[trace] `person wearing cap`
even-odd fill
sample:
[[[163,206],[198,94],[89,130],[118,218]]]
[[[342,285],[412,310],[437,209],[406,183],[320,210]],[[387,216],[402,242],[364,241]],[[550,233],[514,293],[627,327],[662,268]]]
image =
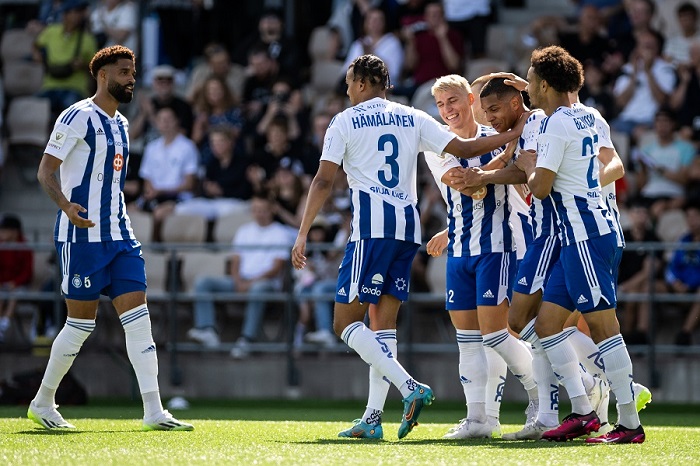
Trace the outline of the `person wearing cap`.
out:
[[[84,98],[89,94],[90,84],[88,72],[88,64],[97,49],[95,37],[85,27],[86,13],[89,2],[82,0],[65,0],[60,9],[62,13],[62,19],[60,23],[48,25],[38,36],[34,44],[33,57],[35,61],[44,64],[45,70],[42,86],[38,96],[50,99],[52,113],[56,115],[75,102]]]
[[[2,245],[8,243],[24,243],[25,239],[23,235],[21,222],[19,218],[13,215],[7,214],[0,218],[0,291],[11,291],[26,286],[31,282],[33,275],[33,252],[29,249],[1,249]],[[0,344],[4,341],[6,332],[9,328],[17,303],[15,299],[11,298],[6,300],[0,299]]]

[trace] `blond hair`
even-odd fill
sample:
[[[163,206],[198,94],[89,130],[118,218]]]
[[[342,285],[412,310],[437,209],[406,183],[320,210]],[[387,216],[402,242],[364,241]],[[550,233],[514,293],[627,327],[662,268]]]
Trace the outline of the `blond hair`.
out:
[[[437,91],[443,92],[452,89],[464,91],[467,95],[472,93],[472,91],[468,81],[463,76],[455,74],[439,77],[431,88],[431,93],[434,97]]]

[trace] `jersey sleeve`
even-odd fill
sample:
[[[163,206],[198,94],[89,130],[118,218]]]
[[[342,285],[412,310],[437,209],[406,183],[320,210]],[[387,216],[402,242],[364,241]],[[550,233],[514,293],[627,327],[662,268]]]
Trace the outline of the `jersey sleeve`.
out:
[[[427,165],[436,181],[440,181],[444,174],[453,168],[461,168],[461,163],[452,155],[444,152],[438,153],[430,151],[424,151],[424,157]]]
[[[425,112],[421,111],[416,111],[414,115],[418,121],[420,126],[420,133],[421,137],[419,151],[430,151],[438,154],[442,153],[449,142],[455,138],[455,134],[451,132],[444,126],[439,123]]]
[[[536,151],[542,117],[536,114],[529,116],[519,140],[519,147],[520,149]]]
[[[68,155],[82,137],[76,129],[75,125],[84,124],[82,119],[77,118],[69,125],[60,122],[60,117],[59,120],[55,125],[44,152],[59,159],[59,160],[64,161]]]
[[[541,168],[545,168],[556,173],[557,173],[562,162],[565,149],[565,140],[561,136],[550,133],[543,133],[539,135],[539,139],[537,147],[537,160],[536,167]]]
[[[614,149],[610,133],[610,127],[608,123],[602,116],[598,111],[594,112],[595,118],[595,123],[596,131],[598,134],[598,147],[604,147]]]
[[[341,165],[346,149],[346,138],[341,128],[341,115],[337,115],[331,123],[326,132],[322,153],[320,159],[332,162],[338,165]]]

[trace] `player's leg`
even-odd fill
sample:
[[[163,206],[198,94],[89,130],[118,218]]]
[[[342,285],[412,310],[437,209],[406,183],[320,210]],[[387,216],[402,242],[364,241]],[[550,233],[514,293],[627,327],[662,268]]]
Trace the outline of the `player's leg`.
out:
[[[135,246],[129,242],[119,241],[114,245],[118,250],[109,268],[112,283],[105,289],[110,297],[124,329],[125,335],[127,354],[136,375],[144,407],[143,430],[193,430],[193,425],[179,421],[163,409],[159,393],[157,349],[153,340],[150,317],[146,300],[146,287],[145,264],[140,251],[140,246]]]
[[[66,422],[56,409],[55,394],[61,381],[72,365],[83,344],[94,329],[100,290],[106,283],[106,273],[104,265],[111,258],[104,254],[101,244],[56,243],[62,277],[61,290],[66,298],[67,314],[66,323],[53,342],[48,363],[39,389],[28,410],[28,417],[48,429],[61,428],[74,428],[74,426]]]
[[[508,366],[501,356],[492,348],[488,346],[484,346],[484,352],[487,363],[487,380],[485,390],[485,409],[487,417],[487,423],[491,431],[491,437],[496,438],[501,437],[500,412],[508,369]]]

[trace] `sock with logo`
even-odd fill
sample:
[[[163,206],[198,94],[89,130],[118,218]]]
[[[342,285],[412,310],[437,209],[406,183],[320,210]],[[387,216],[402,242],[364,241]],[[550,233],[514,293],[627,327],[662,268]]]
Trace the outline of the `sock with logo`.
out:
[[[147,306],[143,304],[122,314],[120,318],[125,334],[127,354],[136,375],[144,404],[145,417],[150,418],[162,411],[162,407],[159,394],[158,375],[158,364],[156,348],[152,335],[150,318]]]
[[[492,348],[484,344],[484,352],[487,362],[487,380],[485,388],[485,407],[486,415],[494,418],[499,419],[500,415],[500,409],[508,370],[507,365],[503,358]]]
[[[391,382],[385,377],[374,367],[370,365],[369,374],[369,391],[368,402],[362,420],[368,424],[373,425],[381,424],[381,418]],[[386,330],[380,330],[376,331],[377,337],[385,343],[396,359],[397,355],[397,350],[396,329],[388,329]]]
[[[583,415],[590,413],[593,409],[587,397],[578,362],[575,351],[567,339],[569,332],[563,331],[558,333],[544,338],[540,338],[541,343],[545,351],[554,371],[561,383],[565,388],[572,404],[572,412]]]
[[[598,345],[605,370],[605,374],[609,380],[611,389],[615,395],[619,409],[619,416],[618,423],[623,425],[628,428],[633,429],[637,428],[640,424],[639,416],[635,404],[634,395],[632,387],[633,379],[633,369],[630,357],[621,334],[618,334],[600,342]]]
[[[496,351],[505,362],[513,375],[520,381],[527,392],[529,399],[537,400],[537,387],[533,377],[532,364],[532,355],[527,346],[511,335],[507,329],[503,329],[489,334],[483,335],[484,346],[489,347]]]
[[[95,328],[95,319],[80,319],[68,317],[62,330],[58,333],[52,345],[48,364],[40,388],[34,401],[37,406],[46,407],[55,405],[55,393],[61,381],[72,365],[84,342]]]
[[[456,334],[459,351],[459,374],[465,396],[467,407],[467,418],[477,422],[486,422],[486,412],[485,407],[487,375],[487,362],[483,344],[483,340],[479,330],[456,330]]]
[[[407,372],[396,359],[386,343],[379,340],[376,333],[371,330],[362,322],[353,322],[346,327],[341,333],[341,337],[345,343],[358,353],[359,356],[368,364],[389,380],[400,390],[403,397],[405,398],[411,394],[417,387],[417,383]]]
[[[574,349],[580,362],[588,373],[592,375],[601,376],[603,372],[602,363],[600,359],[600,352],[598,346],[594,343],[592,339],[575,327],[573,327],[573,331],[568,338]],[[568,328],[564,330],[572,330]]]
[[[533,359],[533,374],[538,387],[538,398],[539,402],[537,420],[542,424],[546,426],[557,426],[559,422],[558,420],[559,396],[559,382],[555,374],[539,339],[535,338],[532,349]]]

